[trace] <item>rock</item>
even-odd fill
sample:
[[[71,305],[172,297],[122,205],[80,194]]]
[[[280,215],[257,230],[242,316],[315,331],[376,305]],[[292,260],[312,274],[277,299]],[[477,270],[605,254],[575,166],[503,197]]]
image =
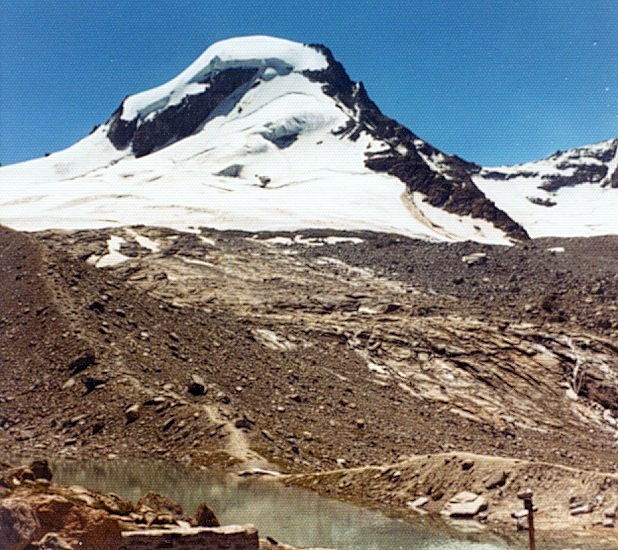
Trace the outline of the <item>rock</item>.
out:
[[[96,435],[102,432],[105,426],[104,422],[100,421],[98,421],[93,424],[91,431],[92,435]]]
[[[34,460],[29,466],[33,473],[36,479],[44,479],[50,481],[52,480],[53,475],[47,460],[42,459],[40,460]]]
[[[395,312],[402,308],[402,304],[395,302],[390,302],[384,303],[379,304],[373,308],[370,308],[376,313],[383,314],[387,314]]]
[[[529,527],[528,515],[526,510],[526,515],[521,516],[517,518],[517,530],[520,531],[527,531]]]
[[[128,424],[134,422],[139,418],[140,414],[140,406],[137,404],[136,404],[129,406],[125,411],[125,415],[126,423]]]
[[[127,531],[123,533],[124,545],[118,546],[124,548],[179,548],[230,549],[259,550],[260,546],[257,529],[251,525],[231,525],[220,527],[196,527],[188,529],[182,527],[161,529],[151,529],[139,531]]]
[[[197,526],[208,527],[219,527],[220,523],[214,512],[210,508],[206,503],[201,502],[198,507],[195,518],[195,522]]]
[[[76,545],[76,541],[73,539],[66,538],[54,532],[48,532],[42,539],[35,543],[35,547],[41,550],[70,550],[74,549]]]
[[[277,477],[283,475],[279,472],[274,470],[270,470],[254,467],[247,470],[240,471],[236,474],[241,477],[258,476],[272,476]]]
[[[239,418],[235,420],[234,425],[237,429],[251,429],[251,424],[247,419],[243,417],[244,418]]]
[[[271,182],[271,178],[267,176],[257,175],[256,175],[258,178],[262,187],[266,187],[267,184]]]
[[[264,437],[270,441],[274,441],[274,436],[269,432],[265,429],[263,429],[262,428],[261,433]]]
[[[366,421],[363,419],[357,419],[356,422],[356,427],[360,429],[361,429],[365,428],[366,424]]]
[[[169,514],[174,518],[178,517],[182,520],[183,516],[183,508],[177,503],[168,498],[163,495],[153,492],[149,492],[137,501],[135,507],[139,513],[144,513],[147,511],[152,511],[159,515]]]
[[[70,362],[69,367],[73,375],[84,370],[95,363],[96,359],[96,355],[93,349],[88,349],[84,351]]]
[[[75,378],[71,377],[62,385],[61,389],[65,390],[75,386],[76,383]]]
[[[22,466],[11,469],[10,473],[10,477],[11,477],[19,481],[20,484],[26,481],[35,481],[36,477],[32,470],[29,467]]]
[[[423,507],[426,504],[431,500],[427,497],[420,497],[416,499],[417,500],[407,502],[407,506],[410,508],[414,509]]]
[[[163,424],[162,429],[163,431],[167,431],[175,422],[175,418],[171,417]]]
[[[612,506],[614,507],[609,507],[604,509],[603,513],[604,517],[609,518],[616,518],[616,506]]]
[[[441,513],[442,514],[449,517],[460,518],[469,518],[473,517],[481,511],[486,510],[488,505],[487,500],[484,496],[474,493],[466,491],[457,494],[446,504]]]
[[[233,164],[221,170],[214,175],[229,177],[239,177],[242,171],[243,165],[239,164]]]
[[[190,382],[188,384],[187,390],[191,395],[198,396],[206,394],[206,387],[204,379],[200,376],[196,374],[192,374]]]
[[[463,256],[460,260],[470,266],[475,265],[480,265],[486,263],[487,259],[487,253],[473,253],[469,255]]]
[[[574,516],[591,513],[593,511],[591,506],[587,503],[583,504],[581,504],[570,509],[570,515]]]
[[[50,549],[78,548],[119,548],[121,544],[121,534],[118,522],[110,517],[108,513],[102,510],[93,509],[56,494],[29,493],[22,498],[5,499],[0,502],[0,548],[9,550],[35,547],[33,543],[38,540],[36,547]],[[86,491],[84,495],[80,493],[72,496],[92,496]],[[56,536],[46,535],[52,533]]]
[[[462,470],[467,471],[473,468],[474,464],[474,462],[475,461],[467,459],[469,460],[464,460],[461,465]]]
[[[92,311],[94,311],[98,313],[104,313],[105,309],[105,304],[98,300],[94,300],[88,305],[88,309]]]
[[[613,518],[604,517],[602,521],[602,526],[606,528],[614,528],[614,522]]]
[[[85,377],[82,381],[86,388],[86,394],[90,393],[100,386],[106,383],[106,380],[94,378],[95,377]]]
[[[484,485],[485,489],[490,490],[500,487],[504,486],[508,477],[509,473],[504,471],[499,471],[501,472],[496,472],[492,474],[484,480]]]
[[[13,498],[7,498],[0,501],[0,540],[3,544],[2,548],[6,550],[20,550],[26,547],[29,543],[37,539],[41,529],[40,524],[29,503],[21,499]]]
[[[120,516],[128,516],[133,510],[133,505],[130,501],[122,499],[121,497],[113,493],[97,494],[97,507],[100,507],[111,514],[114,514]]]

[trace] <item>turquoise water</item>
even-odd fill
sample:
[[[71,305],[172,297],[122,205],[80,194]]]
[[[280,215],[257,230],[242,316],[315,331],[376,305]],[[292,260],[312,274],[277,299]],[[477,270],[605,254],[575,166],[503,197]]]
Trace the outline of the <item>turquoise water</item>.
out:
[[[317,546],[346,550],[396,550],[400,549],[489,550],[516,548],[487,532],[463,534],[450,528],[444,523],[423,519],[413,522],[392,519],[380,513],[322,497],[310,491],[284,487],[273,481],[214,475],[170,464],[114,461],[85,463],[66,461],[52,465],[55,482],[70,485],[77,484],[91,489],[114,493],[134,501],[147,492],[154,491],[165,495],[181,504],[187,513],[193,514],[200,502],[207,502],[223,524],[255,524],[262,538],[270,536],[279,541],[298,546]]]

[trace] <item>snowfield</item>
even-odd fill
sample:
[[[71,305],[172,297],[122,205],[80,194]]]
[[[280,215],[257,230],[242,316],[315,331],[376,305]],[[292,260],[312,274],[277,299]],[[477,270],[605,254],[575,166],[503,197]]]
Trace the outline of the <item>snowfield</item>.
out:
[[[509,245],[509,238],[489,222],[453,214],[429,205],[420,193],[408,194],[403,181],[365,167],[366,153],[388,150],[390,145],[364,130],[355,142],[335,132],[359,115],[323,92],[322,84],[309,79],[302,71],[326,69],[328,61],[317,49],[284,40],[258,36],[226,40],[210,47],[184,71],[165,84],[124,99],[119,118],[140,124],[157,116],[162,110],[183,102],[187,96],[203,93],[209,86],[204,77],[232,68],[256,68],[254,79],[237,89],[216,107],[196,132],[137,159],[129,147],[118,151],[108,139],[109,122],[70,148],[40,159],[0,168],[0,223],[20,230],[74,229],[143,224],[185,230],[205,227],[254,231],[320,228],[393,232],[412,237],[445,241],[469,240]],[[489,198],[535,236],[617,233],[618,190],[591,185],[559,190],[560,206],[549,208],[530,203],[525,197],[536,194],[536,180],[527,178],[497,182],[476,175],[475,183]],[[431,170],[443,174],[444,155],[438,154],[424,160]]]

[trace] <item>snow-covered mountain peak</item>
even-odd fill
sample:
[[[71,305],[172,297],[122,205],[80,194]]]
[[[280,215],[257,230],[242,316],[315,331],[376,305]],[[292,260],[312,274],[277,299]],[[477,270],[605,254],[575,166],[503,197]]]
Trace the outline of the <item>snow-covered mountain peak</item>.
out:
[[[187,96],[201,93],[207,89],[210,78],[220,72],[232,69],[257,69],[262,78],[269,79],[277,75],[313,70],[320,70],[327,67],[326,57],[317,50],[301,44],[283,39],[264,36],[247,36],[220,41],[210,46],[190,65],[173,79],[155,88],[127,97],[122,104],[120,116],[122,120],[144,119],[153,113],[178,104]]]
[[[166,226],[181,229],[204,226],[222,229],[269,230],[295,230],[309,228],[366,229],[440,240],[470,240],[503,244],[529,238],[529,228],[539,231],[527,212],[540,213],[535,202],[525,201],[523,214],[513,206],[528,187],[512,184],[516,175],[535,187],[547,170],[523,167],[487,169],[442,152],[379,110],[361,82],[354,82],[326,46],[300,44],[277,38],[252,36],[216,42],[176,77],[155,88],[126,97],[107,122],[75,145],[48,157],[0,169],[0,222],[21,229],[80,228],[138,224]],[[570,164],[576,165],[576,174],[584,174],[592,164],[599,174],[605,166],[603,189],[614,187],[616,141],[575,156],[548,159],[560,177],[572,177]],[[573,235],[618,232],[614,218],[599,223],[582,220]],[[616,193],[612,188],[602,207],[610,212]],[[573,210],[559,214],[560,224],[573,217]],[[545,224],[541,234],[552,234],[551,224]]]

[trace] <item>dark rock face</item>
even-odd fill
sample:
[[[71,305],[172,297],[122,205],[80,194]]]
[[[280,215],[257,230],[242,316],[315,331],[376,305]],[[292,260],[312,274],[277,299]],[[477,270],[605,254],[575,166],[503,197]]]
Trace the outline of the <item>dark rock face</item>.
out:
[[[573,174],[568,176],[556,175],[548,176],[540,188],[547,191],[555,191],[563,187],[569,187],[584,183],[599,183],[607,176],[608,168],[606,165],[587,164],[573,164],[563,163],[556,166],[560,169],[573,169]]]
[[[198,507],[195,518],[195,522],[197,526],[210,527],[216,527],[220,526],[220,523],[214,512],[212,510],[206,503],[201,502]]]
[[[483,170],[483,178],[502,181],[518,178],[539,178],[542,182],[539,188],[548,192],[554,192],[563,187],[572,187],[584,183],[599,184],[604,187],[618,188],[618,169],[614,169],[610,175],[609,170],[609,164],[616,155],[618,147],[618,138],[609,143],[608,147],[604,148],[590,147],[584,147],[563,152],[559,151],[547,158],[546,161],[555,165],[555,172],[542,174],[534,170],[534,163],[516,172],[503,173],[498,170],[487,171]],[[552,204],[541,204],[547,206],[553,206]],[[540,202],[530,201],[536,204]]]
[[[121,120],[122,106],[112,115],[108,137],[117,149],[123,149],[131,144],[133,153],[138,157],[144,156],[163,146],[167,143],[187,137],[194,133],[207,119],[217,107],[240,87],[250,82],[259,70],[238,68],[223,71],[210,75],[199,83],[209,84],[206,91],[200,94],[186,96],[180,104],[169,107],[150,120],[142,121],[138,124],[139,117],[131,121]],[[229,108],[233,107],[232,103]]]
[[[356,84],[349,78],[342,65],[334,59],[330,50],[321,45],[311,45],[325,55],[328,61],[327,69],[320,71],[307,71],[303,73],[310,79],[324,84],[323,91],[358,113],[358,120],[350,120],[338,133],[356,141],[362,130],[388,143],[391,149],[368,155],[365,163],[368,168],[393,175],[405,183],[410,194],[416,191],[423,194],[431,205],[458,215],[467,215],[489,221],[512,238],[525,240],[529,238],[525,230],[492,202],[475,186],[469,175],[480,171],[480,167],[454,156],[445,155],[427,143],[417,145],[420,141],[416,135],[396,121],[384,115],[368,96],[362,82]],[[420,154],[430,157],[442,154],[444,158],[442,174],[430,169]]]

